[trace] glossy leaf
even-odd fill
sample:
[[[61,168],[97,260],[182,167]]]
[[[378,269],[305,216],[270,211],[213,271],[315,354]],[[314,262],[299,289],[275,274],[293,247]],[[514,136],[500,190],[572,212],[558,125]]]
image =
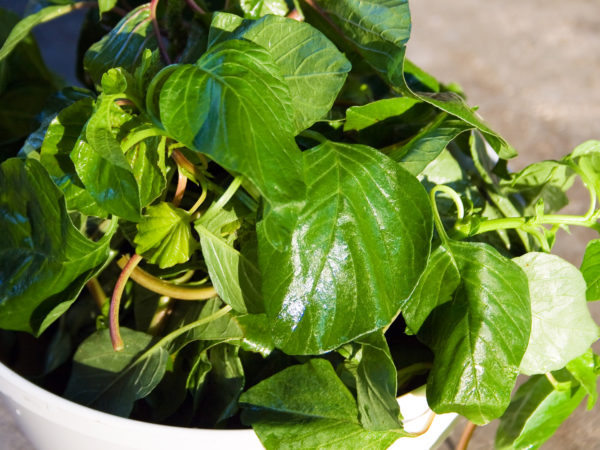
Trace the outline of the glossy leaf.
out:
[[[93,111],[93,102],[91,98],[80,100],[65,108],[49,123],[40,151],[40,161],[50,175],[54,182],[64,194],[68,209],[80,211],[84,214],[102,217],[107,217],[107,212],[99,206],[83,185],[76,172],[75,167],[69,156],[71,152],[78,143],[82,131],[89,117]]]
[[[283,78],[288,85],[294,110],[295,129],[297,133],[307,128],[326,115],[331,108],[346,79],[346,74],[351,70],[351,64],[327,37],[309,24],[276,16],[268,16],[258,21],[248,21],[234,32],[232,37],[239,39],[247,39],[267,49],[280,69]]]
[[[421,328],[419,336],[435,353],[434,365],[427,381],[427,398],[430,406],[436,413],[457,412],[477,424],[484,424],[501,415],[509,404],[511,391],[515,383],[521,361],[527,347],[531,325],[531,310],[527,278],[519,266],[501,255],[492,247],[486,244],[450,242],[447,249],[453,258],[461,278],[460,283],[451,300],[434,309],[430,318]]]
[[[257,19],[266,15],[285,16],[289,11],[285,0],[240,0],[240,6],[246,17],[250,19]]]
[[[245,410],[242,419],[252,426],[266,448],[344,448],[348,447],[370,449],[386,448],[403,434],[393,432],[367,431],[360,426],[357,418],[358,412],[355,400],[336,374],[329,362],[322,359],[313,359],[304,364],[292,366],[257,384],[240,396],[241,405],[250,408]]]
[[[532,324],[528,347],[520,366],[521,372],[527,375],[540,374],[563,368],[570,360],[584,353],[598,337],[598,327],[594,322],[587,307],[585,294],[586,284],[580,272],[574,266],[555,255],[531,252],[512,260],[522,268],[528,278],[532,312]]]
[[[30,31],[36,26],[68,13],[83,6],[83,2],[72,4],[50,6],[46,7],[39,11],[26,17],[14,26],[0,49],[0,61],[7,57],[18,44],[27,37]]]
[[[593,301],[600,300],[600,240],[592,240],[587,245],[581,267],[581,271],[587,285],[586,294],[587,301]]]
[[[327,142],[304,152],[304,172],[308,188],[305,206],[291,228],[286,251],[279,251],[264,240],[259,240],[261,272],[270,275],[262,280],[266,312],[271,322],[276,345],[289,354],[312,354],[326,352],[367,333],[386,326],[396,315],[402,303],[412,292],[426,264],[432,232],[432,215],[425,191],[416,179],[375,149],[363,146]]]
[[[344,124],[344,131],[360,131],[394,117],[399,116],[408,111],[420,101],[418,100],[405,97],[396,97],[394,98],[384,99],[369,103],[362,106],[353,106],[347,109],[346,114],[346,120]]]
[[[588,395],[587,409],[591,411],[598,399],[598,390],[597,386],[598,376],[600,373],[600,359],[591,349],[582,355],[570,361],[566,366],[566,368],[575,379],[580,383],[581,387],[585,390]]]
[[[275,347],[270,333],[270,324],[265,314],[249,314],[235,317],[243,332],[244,337],[240,345],[243,350],[259,353],[264,357],[266,357],[272,352]]]
[[[168,354],[162,347],[151,347],[153,337],[147,334],[121,327],[121,332],[125,345],[123,351],[115,352],[111,344],[108,329],[101,330],[88,337],[77,350],[74,356],[74,367],[65,392],[65,397],[76,402],[105,412],[124,417],[129,417],[135,401],[148,395],[157,385],[165,374]]]
[[[75,228],[68,215],[63,194],[54,184],[41,164],[34,160],[9,159],[0,166],[0,227],[0,287],[0,328],[26,331],[39,335],[73,303],[86,283],[108,259],[110,239],[114,230],[114,225],[103,239],[97,242],[90,241]]]
[[[150,8],[149,3],[138,7],[130,12],[107,34],[99,41],[92,45],[85,54],[83,63],[85,68],[95,83],[99,84],[103,74],[111,68],[121,67],[131,73],[141,61],[144,49],[156,50],[158,47],[152,26],[150,15]]]
[[[548,379],[543,375],[535,375],[519,388],[505,414],[502,418],[496,435],[495,446],[499,449],[520,449],[525,448],[532,449],[539,448],[545,441],[551,437],[558,428],[577,407],[586,395],[586,391],[565,371],[553,374],[558,381],[568,385],[563,389],[555,389]]]
[[[202,216],[194,225],[196,231],[200,237],[202,252],[212,282],[221,298],[238,312],[263,312],[261,289],[261,274],[257,266],[257,262],[253,261],[234,247],[235,234],[223,237],[223,231],[230,223],[238,220],[236,214],[225,209],[213,214],[209,213]]]
[[[161,268],[167,268],[182,263],[187,262],[198,245],[192,234],[190,214],[183,210],[174,206],[170,203],[162,202],[156,205],[149,206],[141,220],[137,225],[138,232],[134,240],[136,247],[136,253],[140,254],[151,263],[157,265]]]
[[[215,45],[229,39],[234,31],[244,22],[243,18],[235,14],[223,12],[214,12],[208,36],[208,44],[207,46],[209,49]]]
[[[168,75],[160,94],[160,118],[168,134],[192,149],[206,154],[223,167],[243,175],[252,182],[269,203],[269,208],[265,215],[281,215],[291,219],[297,206],[297,198],[304,190],[299,171],[300,152],[294,141],[293,110],[287,86],[268,51],[249,41],[229,40],[213,47],[194,65],[179,66]],[[276,226],[269,228],[269,239],[279,242],[284,231],[281,219]]]

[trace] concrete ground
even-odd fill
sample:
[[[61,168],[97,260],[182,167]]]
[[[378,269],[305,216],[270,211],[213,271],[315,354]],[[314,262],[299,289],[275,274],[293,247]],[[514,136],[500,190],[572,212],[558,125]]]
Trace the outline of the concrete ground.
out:
[[[559,158],[586,139],[600,139],[600,1],[596,0],[475,0],[412,0],[413,36],[409,45],[409,58],[445,82],[455,81],[462,85],[472,105],[480,105],[479,112],[491,126],[507,138],[521,154],[510,166],[515,171],[536,160]],[[600,411],[598,407],[589,413],[581,407],[543,448],[550,450],[600,449]],[[0,403],[0,450],[28,450],[32,448],[18,431]],[[575,264],[579,264],[587,240],[595,235],[574,228],[572,236],[560,236],[556,251]],[[470,450],[492,449],[495,424],[476,429]],[[588,201],[584,189],[574,190],[569,211],[573,213],[585,210]],[[442,450],[453,450],[460,435],[459,428],[443,446]],[[57,29],[64,43],[73,42],[73,38],[63,25]],[[56,55],[69,54],[62,45],[47,51]],[[600,324],[600,305],[591,305],[595,319]],[[22,0],[0,0],[0,6],[14,6]],[[66,76],[72,78],[72,68],[68,68]]]

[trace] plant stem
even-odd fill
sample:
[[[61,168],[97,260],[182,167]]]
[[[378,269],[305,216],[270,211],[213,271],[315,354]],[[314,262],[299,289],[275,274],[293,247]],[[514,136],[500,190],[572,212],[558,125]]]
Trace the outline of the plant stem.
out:
[[[433,212],[435,226],[439,236],[443,243],[447,245],[449,238],[446,232],[437,208],[436,199],[435,197],[437,192],[444,191],[446,190],[441,188],[444,185],[437,185],[431,190],[429,194],[432,208]]]
[[[150,16],[153,26],[153,27],[157,40],[160,51],[167,65],[171,65],[171,60],[169,56],[165,45],[161,35],[156,15],[156,11],[157,5],[159,0],[151,0],[150,5]]]
[[[165,131],[155,127],[151,127],[137,131],[128,135],[127,137],[123,139],[122,144],[123,151],[126,152],[140,142],[148,138],[152,137],[161,136],[165,137]]]
[[[198,199],[195,203],[188,211],[189,214],[192,215],[195,213],[202,204],[206,198],[208,190],[207,189],[206,182],[203,176],[202,175],[199,179],[201,186],[201,190],[202,190],[201,194]]]
[[[469,421],[465,427],[465,428],[461,436],[459,443],[456,448],[456,450],[466,450],[471,439],[475,429],[477,426],[473,423]]]
[[[223,208],[235,194],[238,189],[241,185],[243,181],[243,176],[236,176],[227,189],[216,202],[211,205],[207,212],[217,211]]]
[[[216,296],[217,293],[213,286],[200,287],[196,287],[180,286],[160,279],[137,267],[129,274],[134,281],[143,287],[153,292],[179,300],[207,300]],[[121,268],[125,268],[130,260],[127,256],[122,256],[117,263]]]
[[[196,4],[194,0],[186,0],[186,2],[190,8],[199,14],[206,14],[206,13],[201,7]]]
[[[126,283],[132,273],[141,260],[141,256],[134,254],[132,258],[122,267],[122,271],[117,281],[112,295],[109,313],[109,328],[112,345],[115,351],[121,351],[124,347],[119,328],[119,311],[122,294]]]
[[[564,215],[545,215],[533,222],[535,218],[531,217],[523,217],[503,218],[487,220],[480,223],[478,228],[475,234],[480,234],[485,232],[506,229],[518,229],[528,225],[573,225],[587,227],[600,231],[600,225],[594,220],[584,216]]]
[[[176,190],[172,202],[174,206],[178,207],[182,201],[186,188],[188,179],[179,169],[178,174],[178,182]]]
[[[163,329],[165,324],[166,318],[170,316],[174,302],[172,298],[164,296],[162,296],[159,300],[158,306],[148,327],[147,333],[155,336],[160,334]]]
[[[92,278],[85,284],[88,290],[92,296],[99,310],[102,311],[103,307],[105,303],[108,298],[102,287],[97,279],[98,278]]]

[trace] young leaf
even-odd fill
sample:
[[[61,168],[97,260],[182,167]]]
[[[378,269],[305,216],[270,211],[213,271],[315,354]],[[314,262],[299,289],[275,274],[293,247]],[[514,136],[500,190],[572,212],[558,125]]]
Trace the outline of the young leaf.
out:
[[[535,375],[519,388],[501,420],[496,436],[495,445],[497,449],[532,449],[539,448],[546,440],[550,438],[562,423],[566,420],[582,401],[586,394],[586,390],[579,385],[567,371],[563,370],[552,374],[558,381],[569,385],[562,389],[556,389],[544,375]]]
[[[113,9],[116,5],[118,0],[98,0],[98,6],[100,14],[100,15]]]
[[[123,351],[115,352],[111,344],[108,329],[98,331],[87,338],[80,346],[74,356],[74,366],[64,396],[70,400],[105,412],[124,417],[129,417],[135,401],[148,395],[163,378],[166,368],[168,353],[160,346],[154,351],[147,351],[151,347],[153,336],[126,328],[120,328],[125,344]]]
[[[41,164],[34,160],[8,159],[0,167],[0,230],[0,280],[0,328],[26,331],[39,335],[73,303],[86,283],[106,261],[109,255],[109,243],[115,228],[114,224],[101,241],[94,242],[83,236],[73,225],[67,211],[63,195],[54,184]]]
[[[527,375],[540,374],[563,368],[570,360],[584,353],[598,337],[598,329],[588,310],[585,297],[586,285],[581,273],[574,266],[555,255],[543,253],[528,253],[512,260],[524,271],[528,278],[532,312],[532,324],[528,347],[520,366],[521,372]]]
[[[285,16],[289,11],[285,0],[240,0],[240,6],[246,18],[251,19],[257,19],[266,15]]]
[[[252,426],[266,448],[344,448],[348,447],[366,449],[386,448],[404,434],[399,432],[371,431],[366,430],[359,426],[357,405],[352,395],[337,376],[330,363],[322,359],[312,359],[305,364],[292,366],[253,386],[240,397],[240,404],[246,408],[241,419]]]
[[[26,17],[17,24],[13,28],[0,49],[0,61],[7,57],[20,42],[27,37],[30,31],[36,26],[40,24],[51,20],[55,18],[85,6],[85,2],[78,3],[52,6],[46,7],[39,11]]]
[[[305,178],[308,189],[304,207],[297,219],[286,227],[295,230],[289,236],[285,250],[276,249],[259,233],[260,265],[263,275],[263,290],[266,312],[272,323],[273,336],[277,346],[289,354],[315,354],[329,351],[364,334],[384,327],[395,317],[402,303],[412,292],[425,266],[428,257],[432,232],[432,215],[426,192],[417,180],[392,161],[374,149],[364,146],[327,142],[303,153]]]
[[[130,12],[107,34],[99,41],[92,45],[85,54],[83,63],[85,68],[95,83],[99,84],[103,74],[111,68],[121,67],[133,74],[136,67],[141,60],[144,49],[156,50],[158,47],[150,16],[150,5],[146,4],[138,7]]]
[[[531,325],[531,310],[527,277],[518,265],[501,255],[492,247],[486,244],[458,242],[449,241],[447,248],[455,263],[446,267],[453,271],[455,265],[460,275],[460,282],[451,302],[444,303],[433,311],[429,319],[420,329],[419,336],[435,353],[434,365],[427,381],[427,399],[430,406],[436,413],[457,412],[477,424],[484,424],[501,415],[510,402],[510,394],[519,371],[519,365],[527,347]]]
[[[196,231],[200,237],[202,252],[212,282],[219,296],[236,311],[244,313],[249,311],[254,313],[263,311],[261,288],[261,274],[257,266],[257,262],[253,261],[234,247],[235,235],[228,237],[222,237],[222,229],[230,223],[237,220],[235,213],[226,210],[222,210],[214,214],[207,214],[200,217],[194,224]]]
[[[595,301],[600,300],[600,240],[596,239],[589,242],[587,245],[581,267],[581,271],[587,285],[586,292],[586,297],[587,301]]]
[[[395,117],[400,116],[408,111],[421,101],[405,97],[394,97],[396,98],[383,99],[360,106],[353,106],[347,109],[346,114],[346,120],[344,126],[344,131],[360,131],[384,121]]]
[[[600,373],[600,358],[590,349],[585,353],[569,362],[566,366],[566,368],[570,373],[580,384],[587,393],[588,397],[587,409],[591,410],[594,406],[598,398],[597,380]]]
[[[232,37],[238,39],[247,39],[267,49],[280,69],[283,78],[288,84],[294,110],[296,134],[309,127],[324,116],[331,108],[351,68],[351,64],[327,37],[309,24],[276,16],[269,16],[257,21],[248,21],[234,32]]]
[[[175,207],[170,203],[162,202],[156,205],[149,206],[141,220],[137,225],[138,232],[134,240],[137,253],[143,256],[151,263],[157,265],[161,268],[167,268],[188,261],[198,245],[192,234],[191,225],[191,217],[186,211]]]

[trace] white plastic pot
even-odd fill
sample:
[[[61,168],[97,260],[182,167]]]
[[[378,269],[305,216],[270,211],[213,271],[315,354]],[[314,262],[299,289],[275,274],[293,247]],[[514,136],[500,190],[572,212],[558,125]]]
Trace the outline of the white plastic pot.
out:
[[[209,449],[262,449],[260,442],[252,430],[216,430],[183,428],[151,424],[110,415],[71,402],[42,389],[0,364],[0,392],[23,432],[38,450],[122,450]],[[426,429],[433,416],[433,422],[426,433],[416,438],[401,438],[391,447],[406,450],[421,450],[434,448],[443,441],[457,418],[456,414],[433,415],[426,402],[424,389],[419,389],[399,398],[399,402],[407,431],[416,432]]]

